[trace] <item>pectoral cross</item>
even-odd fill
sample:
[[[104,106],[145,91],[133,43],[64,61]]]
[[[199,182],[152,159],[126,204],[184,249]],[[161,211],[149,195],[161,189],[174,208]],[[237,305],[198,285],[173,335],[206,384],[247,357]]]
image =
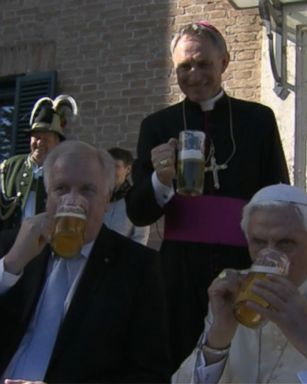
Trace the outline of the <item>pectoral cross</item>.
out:
[[[220,187],[218,173],[219,171],[227,169],[227,164],[218,164],[217,165],[216,160],[214,155],[212,155],[210,161],[210,166],[206,167],[205,168],[205,172],[210,171],[212,171],[213,176],[214,186],[217,189],[221,188]]]

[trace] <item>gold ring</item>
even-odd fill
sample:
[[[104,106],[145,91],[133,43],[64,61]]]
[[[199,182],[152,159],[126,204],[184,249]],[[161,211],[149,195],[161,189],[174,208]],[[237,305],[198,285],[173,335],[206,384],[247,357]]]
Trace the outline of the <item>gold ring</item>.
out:
[[[168,166],[167,165],[168,163],[168,159],[162,159],[164,160],[160,160],[159,163],[162,167]]]

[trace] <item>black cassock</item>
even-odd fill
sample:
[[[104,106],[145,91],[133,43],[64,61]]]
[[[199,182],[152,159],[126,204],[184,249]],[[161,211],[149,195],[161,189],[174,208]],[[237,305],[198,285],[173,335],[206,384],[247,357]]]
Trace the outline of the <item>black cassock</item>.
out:
[[[155,223],[163,214],[168,222],[168,216],[180,211],[180,204],[174,205],[175,197],[163,209],[158,205],[155,199],[151,181],[153,170],[151,159],[151,149],[168,141],[171,137],[177,138],[182,129],[205,130],[207,137],[207,152],[211,141],[214,145],[216,164],[227,164],[227,168],[218,172],[220,188],[215,189],[212,172],[206,172],[205,179],[204,195],[214,196],[218,199],[229,198],[243,202],[248,201],[256,191],[265,186],[281,182],[289,184],[289,177],[275,117],[271,109],[260,104],[229,98],[225,93],[222,98],[216,102],[214,110],[204,113],[198,105],[187,100],[150,115],[142,121],[137,148],[137,156],[132,173],[134,185],[127,197],[127,209],[130,219],[137,225],[146,225]],[[161,252],[168,294],[171,344],[175,370],[185,357],[191,353],[203,328],[203,322],[208,303],[207,289],[213,279],[225,268],[246,268],[251,264],[246,246],[233,243],[200,240],[194,242],[180,237],[176,239],[164,238],[161,248]],[[193,218],[194,210],[189,221],[191,232],[199,230]],[[220,212],[218,218],[222,223],[228,216]],[[239,228],[240,222],[238,214],[233,224]],[[179,214],[172,222],[181,222]],[[207,217],[208,229],[212,218]],[[215,209],[221,208],[217,200]],[[171,228],[175,233],[178,228]],[[200,230],[206,232],[206,227]]]

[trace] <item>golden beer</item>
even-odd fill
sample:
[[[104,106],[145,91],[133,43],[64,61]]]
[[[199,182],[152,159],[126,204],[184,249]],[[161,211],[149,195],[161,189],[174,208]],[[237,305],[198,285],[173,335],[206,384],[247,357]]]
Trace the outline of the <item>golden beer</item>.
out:
[[[205,175],[204,168],[204,159],[199,159],[192,158],[188,159],[184,159],[178,160],[177,176],[177,191],[179,194],[193,196],[201,195],[203,193],[204,179]]]
[[[67,258],[72,257],[79,253],[80,250],[84,244],[84,240],[86,224],[86,217],[83,213],[64,212],[62,213],[58,213],[55,217],[55,222],[54,229],[51,242],[51,246],[57,255]]]
[[[204,150],[205,136],[204,132],[195,130],[185,130],[180,132],[179,137],[177,172],[177,193],[189,196],[195,196],[203,194],[204,180],[204,173],[205,167]]]
[[[239,293],[235,301],[234,306],[234,316],[239,322],[247,327],[254,328],[258,327],[262,322],[263,320],[261,315],[245,305],[247,301],[252,301],[264,307],[268,307],[268,303],[260,297],[255,294],[250,290],[253,285],[255,280],[258,279],[262,280],[266,279],[267,275],[266,273],[253,272],[255,273],[249,273],[245,280],[243,282]]]
[[[247,276],[243,281],[240,289],[234,303],[234,315],[237,320],[244,325],[251,328],[257,328],[262,322],[264,320],[260,314],[247,307],[246,302],[249,301],[256,303],[265,308],[269,306],[268,302],[251,291],[254,284],[255,280],[267,280],[268,276],[273,274],[282,276],[286,276],[288,274],[289,266],[289,260],[287,255],[275,249],[267,248],[263,248],[258,254]]]

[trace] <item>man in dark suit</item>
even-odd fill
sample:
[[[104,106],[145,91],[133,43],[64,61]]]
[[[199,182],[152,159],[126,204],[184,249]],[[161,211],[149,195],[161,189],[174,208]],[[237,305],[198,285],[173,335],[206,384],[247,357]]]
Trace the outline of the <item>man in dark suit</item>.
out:
[[[51,383],[93,383],[164,382],[169,380],[168,338],[165,303],[158,256],[155,252],[120,235],[101,225],[104,212],[114,186],[114,163],[110,155],[82,142],[68,141],[60,143],[48,156],[44,164],[44,179],[47,192],[47,212],[25,219],[15,240],[7,233],[2,233],[0,271],[0,308],[1,312],[0,327],[0,368],[2,379],[42,380]],[[60,258],[54,254],[48,244],[53,231],[54,217],[60,198],[66,195],[72,198],[80,196],[87,201],[87,220],[83,246],[79,255],[68,259]],[[65,265],[67,290],[63,299],[61,321],[55,330],[54,324],[41,324],[47,301],[48,282],[59,264]],[[49,311],[50,318],[59,306]]]
[[[208,302],[207,289],[214,277],[225,268],[247,268],[250,263],[244,236],[240,228],[240,217],[242,207],[258,189],[271,184],[289,181],[287,168],[275,118],[271,109],[258,103],[241,100],[228,96],[222,87],[222,76],[228,66],[230,57],[223,37],[217,29],[207,22],[200,21],[187,25],[176,34],[171,45],[172,58],[179,86],[186,97],[183,101],[147,116],[142,122],[137,148],[137,157],[132,170],[133,186],[127,196],[127,212],[131,221],[138,226],[152,224],[165,214],[164,237],[160,251],[167,284],[167,294],[169,302],[171,349],[175,368],[192,351],[202,329]],[[176,193],[176,177],[178,177],[176,161],[177,138],[182,130],[195,130],[204,131],[206,135],[205,150],[205,181],[202,196],[183,196]]]

